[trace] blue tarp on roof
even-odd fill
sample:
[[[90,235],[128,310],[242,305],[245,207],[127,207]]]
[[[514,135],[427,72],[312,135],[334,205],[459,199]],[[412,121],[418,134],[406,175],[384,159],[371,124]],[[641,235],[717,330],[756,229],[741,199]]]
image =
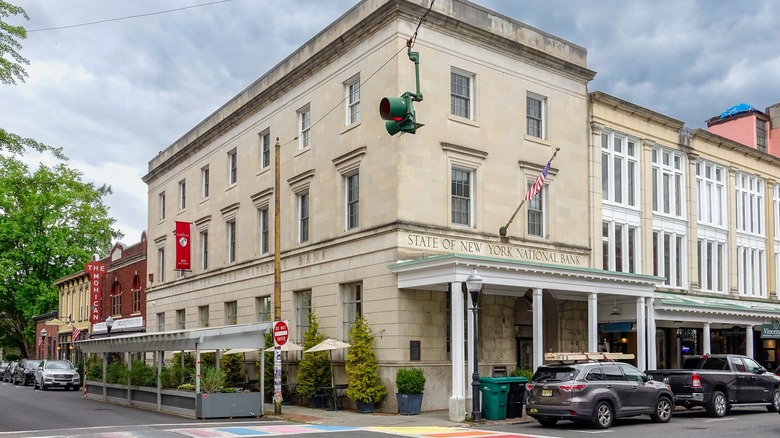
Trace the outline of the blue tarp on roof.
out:
[[[744,112],[755,110],[753,107],[744,103],[739,104],[734,106],[730,108],[725,111],[720,115],[720,119],[728,117],[732,115]]]

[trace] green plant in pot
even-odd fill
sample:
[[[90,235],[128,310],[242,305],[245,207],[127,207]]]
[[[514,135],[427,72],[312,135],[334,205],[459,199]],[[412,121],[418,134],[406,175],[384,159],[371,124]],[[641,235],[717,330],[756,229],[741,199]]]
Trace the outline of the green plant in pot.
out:
[[[374,338],[371,330],[364,317],[357,316],[349,332],[350,344],[345,365],[345,369],[347,377],[347,396],[355,401],[358,412],[364,413],[375,412],[375,403],[382,400],[387,393],[387,389],[383,386],[379,378],[378,371],[379,367],[372,346]]]
[[[317,404],[323,401],[321,398],[315,397],[316,392],[316,388],[330,385],[332,381],[331,376],[331,371],[328,352],[324,351],[312,352],[304,353],[297,369],[297,390],[301,397],[305,397],[309,399],[312,407],[323,407]],[[304,351],[309,349],[322,342],[326,339],[325,335],[319,332],[319,324],[313,309],[309,315],[309,326],[304,334],[302,344]]]
[[[396,374],[397,399],[399,414],[406,415],[415,415],[419,414],[421,410],[422,400],[425,384],[424,372],[422,368],[400,368]]]

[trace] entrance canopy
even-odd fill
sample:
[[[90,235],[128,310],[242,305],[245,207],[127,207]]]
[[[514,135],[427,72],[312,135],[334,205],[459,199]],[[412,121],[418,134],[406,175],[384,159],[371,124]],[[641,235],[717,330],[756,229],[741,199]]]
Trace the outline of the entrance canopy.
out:
[[[169,351],[235,349],[247,349],[262,350],[265,346],[265,333],[272,330],[272,322],[264,322],[209,328],[165,332],[130,334],[113,336],[97,339],[78,341],[74,343],[86,353]]]
[[[715,326],[716,322],[725,327],[730,327],[736,324],[746,324],[757,325],[780,319],[780,305],[766,302],[752,301],[741,299],[711,297],[707,296],[671,294],[659,292],[655,294],[654,304],[656,319],[671,321],[688,322],[711,323]]]

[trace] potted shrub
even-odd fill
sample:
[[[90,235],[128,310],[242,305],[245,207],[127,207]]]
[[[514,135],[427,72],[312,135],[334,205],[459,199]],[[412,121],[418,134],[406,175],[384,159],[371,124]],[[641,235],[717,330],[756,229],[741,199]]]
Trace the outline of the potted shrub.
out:
[[[351,329],[349,334],[351,346],[349,348],[346,360],[345,367],[347,378],[347,396],[355,401],[358,412],[363,413],[375,412],[375,403],[379,402],[388,392],[380,381],[378,373],[379,367],[372,346],[374,337],[364,317],[358,316]]]
[[[310,399],[310,406],[321,408],[324,401],[321,397],[315,397],[317,388],[323,386],[327,386],[331,385],[331,371],[328,352],[324,351],[305,353],[299,364],[297,372],[297,391],[300,396]],[[302,343],[304,351],[309,349],[320,343],[326,339],[325,335],[319,332],[319,325],[314,310],[309,313],[309,326],[304,335]]]
[[[400,368],[396,375],[397,399],[399,414],[406,415],[416,415],[420,413],[425,382],[424,371],[420,368]]]

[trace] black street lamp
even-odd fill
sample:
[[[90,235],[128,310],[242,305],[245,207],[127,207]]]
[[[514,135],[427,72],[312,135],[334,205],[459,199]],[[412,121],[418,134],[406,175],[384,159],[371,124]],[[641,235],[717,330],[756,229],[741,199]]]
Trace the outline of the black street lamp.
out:
[[[482,420],[482,414],[480,404],[480,387],[478,365],[478,303],[482,288],[483,280],[477,273],[476,268],[472,268],[471,274],[467,277],[466,282],[467,288],[470,295],[472,304],[473,320],[474,327],[473,328],[473,355],[474,369],[472,377],[472,402],[473,400],[471,419],[474,422]]]
[[[114,321],[113,317],[109,315],[106,319],[105,322],[107,330],[107,334],[109,338],[110,336],[111,330],[113,326],[114,322]]]
[[[46,339],[47,332],[45,328],[42,328],[40,332],[41,341],[40,344],[41,346],[40,359],[45,359],[45,354],[44,352],[46,347],[45,347],[44,343]]]

